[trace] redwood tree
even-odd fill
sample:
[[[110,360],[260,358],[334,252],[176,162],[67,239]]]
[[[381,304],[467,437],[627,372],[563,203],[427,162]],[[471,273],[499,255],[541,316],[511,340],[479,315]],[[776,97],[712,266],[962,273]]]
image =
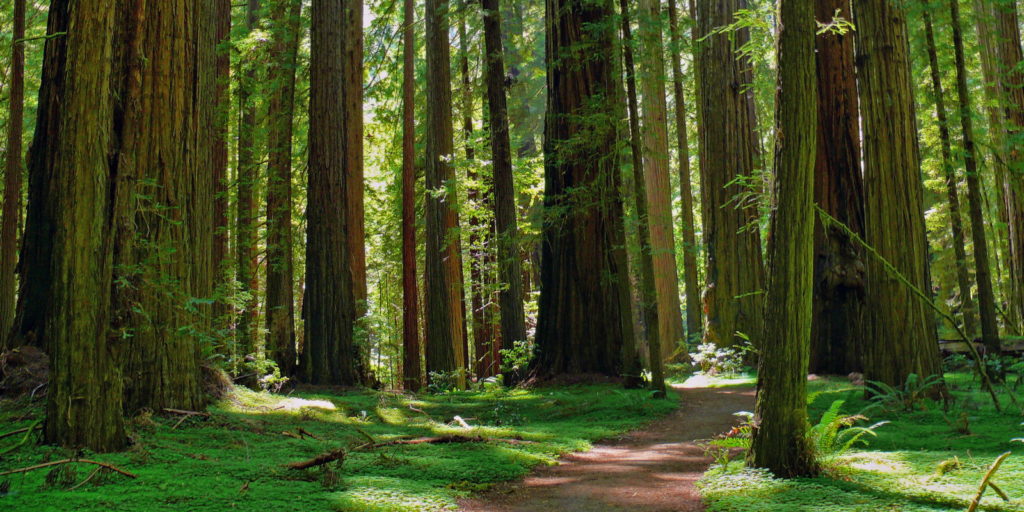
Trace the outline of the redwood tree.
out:
[[[541,291],[533,371],[543,376],[590,373],[616,376],[635,372],[635,355],[624,241],[623,210],[617,159],[618,117],[623,110],[616,102],[622,100],[613,55],[608,50],[616,45],[613,3],[609,0],[546,0],[546,37],[548,104],[544,140],[545,162],[544,217],[541,268]]]
[[[257,62],[257,57],[250,52],[249,59],[241,64],[242,70],[238,87],[238,105],[239,111],[236,180],[237,192],[235,226],[235,258],[236,280],[241,291],[249,293],[252,297],[240,302],[242,307],[237,320],[237,341],[242,355],[256,353],[256,336],[257,302],[255,298],[258,289],[257,270],[258,263],[256,247],[257,241],[257,216],[255,191],[258,180],[257,122],[256,94],[257,68],[261,63]],[[250,33],[257,28],[260,10],[259,0],[246,0],[245,19],[245,32]]]
[[[854,4],[859,88],[864,138],[865,224],[866,242],[914,287],[925,294],[931,290],[922,197],[923,193],[913,91],[911,80],[905,9],[889,0],[856,0]],[[866,378],[899,385],[912,373],[922,377],[941,374],[941,367],[933,313],[911,289],[893,276],[878,257],[869,257],[867,264],[868,335],[864,341],[864,372]]]
[[[422,383],[421,357],[418,318],[418,299],[416,233],[415,217],[416,213],[415,190],[416,175],[415,160],[415,37],[415,24],[414,0],[403,0],[404,12],[403,39],[402,127],[402,268],[403,290],[403,388],[413,392],[418,391]]]
[[[25,0],[14,0],[10,80],[8,101],[9,113],[7,120],[7,134],[4,173],[4,191],[2,213],[0,224],[0,351],[6,344],[5,338],[13,323],[15,299],[18,226],[21,215],[21,192],[23,168],[22,163],[22,133],[24,101],[24,70]]]

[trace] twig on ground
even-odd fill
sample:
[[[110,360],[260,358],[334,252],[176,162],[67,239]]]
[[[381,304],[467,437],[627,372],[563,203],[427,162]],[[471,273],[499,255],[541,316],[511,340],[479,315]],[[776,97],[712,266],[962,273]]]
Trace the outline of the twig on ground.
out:
[[[307,437],[320,441],[322,441],[322,439],[313,434],[301,427],[299,427],[298,430],[298,435],[302,438]]]
[[[110,464],[102,462],[85,459],[65,459],[54,461],[8,471],[0,473],[1,476],[26,472],[47,467],[71,463],[83,463],[96,465],[116,472],[133,479],[138,478],[135,474],[128,472]]]
[[[102,467],[97,467],[81,482],[67,489],[69,491],[73,491],[79,488],[84,485],[92,479],[99,471],[103,469]]]
[[[346,454],[346,451],[342,448],[340,448],[335,450],[321,454],[309,460],[285,464],[284,466],[289,469],[300,470],[324,465],[334,461],[343,461]]]
[[[979,506],[985,491],[989,487],[997,488],[992,485],[991,480],[1002,464],[1013,452],[1006,452],[998,457],[986,473],[973,500],[966,512],[975,512]],[[996,492],[1002,496],[1006,496],[999,491]]]
[[[467,429],[471,429],[473,427],[467,423],[461,416],[457,415],[455,415],[453,419],[456,423],[457,423],[462,427]]]
[[[0,434],[0,439],[23,433],[31,429],[35,430],[36,429],[41,429],[42,427],[41,423],[37,422],[37,423],[31,426],[15,430],[4,434]]]

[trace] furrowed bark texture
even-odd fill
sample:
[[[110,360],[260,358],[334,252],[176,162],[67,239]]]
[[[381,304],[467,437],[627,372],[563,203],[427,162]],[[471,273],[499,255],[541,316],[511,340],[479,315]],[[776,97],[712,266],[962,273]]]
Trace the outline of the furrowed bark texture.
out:
[[[256,67],[262,64],[256,61],[264,56],[260,53],[257,57],[250,55],[248,62],[241,63],[242,71],[238,89],[239,112],[237,160],[237,193],[235,227],[235,239],[236,279],[241,291],[250,293],[252,298],[241,302],[242,308],[237,318],[236,339],[241,355],[255,354],[257,350],[257,324],[258,306],[255,297],[258,292],[257,217],[255,190],[259,180],[258,174],[257,109],[254,97],[257,85]],[[259,0],[246,0],[245,27],[247,32],[251,32],[257,28],[260,7]]]
[[[347,212],[346,237],[357,319],[365,316],[367,294],[364,204],[363,110],[363,0],[344,0],[342,44],[343,80],[342,100],[344,104],[344,156],[346,164],[346,174],[344,183]]]
[[[303,376],[308,382],[316,384],[355,385],[362,382],[363,371],[360,347],[353,342],[353,330],[356,312],[353,278],[347,247],[347,199],[345,181],[350,174],[346,166],[352,163],[345,160],[345,112],[343,43],[345,2],[341,0],[314,0],[311,7],[311,70],[307,228],[306,284],[303,315],[305,319],[305,349],[302,356]]]
[[[403,288],[403,390],[418,391],[422,384],[421,344],[419,335],[418,314],[419,309],[417,273],[415,184],[416,180],[415,157],[415,23],[414,0],[404,0],[402,114],[403,131],[402,162],[402,234]]]
[[[756,425],[748,458],[756,467],[764,467],[783,478],[812,475],[816,472],[816,461],[807,437],[807,376],[812,318],[814,241],[813,234],[815,219],[813,208],[817,118],[815,52],[815,20],[812,0],[780,0],[775,146],[775,174],[774,205],[768,243],[768,278],[765,305],[765,324],[758,378],[758,398],[756,408]]]
[[[863,182],[860,166],[859,108],[854,63],[854,36],[827,33],[816,36],[817,53],[818,133],[815,172],[815,202],[830,215],[843,223],[860,236],[864,236]],[[812,331],[810,372],[842,375],[861,371],[860,348],[863,339],[865,278],[864,250],[841,229],[827,228],[820,222],[815,222],[815,293]],[[850,0],[824,0],[815,2],[816,20],[831,20],[837,10],[844,19],[851,20]]]
[[[738,343],[743,335],[757,343],[759,339],[763,298],[764,272],[757,218],[756,191],[737,183],[737,178],[753,175],[758,147],[752,95],[747,90],[752,81],[749,62],[737,56],[733,50],[749,41],[749,29],[741,28],[731,35],[725,34],[708,35],[713,29],[734,23],[734,12],[747,7],[747,0],[697,0],[695,7],[697,19],[696,29],[697,48],[696,53],[701,147],[700,156],[702,206],[706,260],[706,286],[703,298],[705,317],[704,341],[726,346]]]
[[[7,120],[7,134],[4,165],[4,192],[0,233],[0,352],[6,344],[6,336],[13,324],[15,309],[16,275],[18,236],[18,227],[21,215],[21,203],[23,166],[22,161],[22,140],[24,97],[24,44],[21,40],[25,38],[25,0],[14,0],[12,43],[10,66],[11,70],[8,101],[9,113]]]
[[[618,123],[621,95],[616,89],[622,86],[613,73],[620,71],[608,49],[616,47],[613,3],[609,0],[546,0],[546,36],[548,103],[545,133],[545,206],[541,266],[541,291],[536,339],[537,351],[532,370],[543,376],[591,373],[616,376],[625,372],[635,357],[624,240],[623,211],[617,157]]]
[[[866,241],[879,255],[887,260],[914,286],[926,294],[931,290],[922,200],[923,192],[908,44],[905,11],[889,0],[855,0],[853,4],[855,18],[859,88],[864,138],[865,224]],[[933,314],[911,290],[887,272],[878,258],[869,257],[867,267],[867,296],[869,333],[864,342],[864,372],[867,379],[899,385],[912,373],[925,377],[942,373]]]
[[[230,105],[230,50],[229,46],[231,25],[231,0],[216,0],[215,25],[216,46],[215,75],[215,104],[213,113],[215,125],[211,134],[213,141],[211,160],[214,202],[213,210],[214,234],[212,249],[212,258],[215,274],[214,287],[222,293],[226,284],[230,279],[227,269],[230,264],[229,257],[229,227],[228,210],[229,206],[228,177],[229,154],[228,149],[228,132]],[[213,315],[217,322],[217,328],[226,329],[226,316],[229,312],[227,303],[222,298],[213,305]],[[228,346],[224,346],[217,348],[222,355],[228,355]]]

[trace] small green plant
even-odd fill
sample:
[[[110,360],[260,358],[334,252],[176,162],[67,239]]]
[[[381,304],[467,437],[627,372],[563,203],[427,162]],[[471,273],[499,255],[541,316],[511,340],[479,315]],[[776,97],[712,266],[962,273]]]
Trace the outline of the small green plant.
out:
[[[902,410],[906,412],[911,412],[921,407],[933,389],[943,383],[942,378],[936,374],[922,379],[917,374],[910,374],[902,386],[895,386],[879,381],[868,381],[867,385],[872,401],[887,410]]]
[[[525,371],[532,361],[535,354],[535,347],[533,343],[527,340],[515,340],[511,349],[500,349],[501,357],[501,365],[503,373],[515,373]]]
[[[452,371],[438,371],[430,372],[428,376],[428,382],[427,391],[432,394],[441,394],[459,390],[459,383],[462,376],[462,370],[456,370]]]
[[[699,344],[696,352],[690,354],[691,359],[701,374],[712,376],[732,377],[741,374],[744,368],[744,360],[753,349],[748,341],[738,345],[730,347],[719,347],[712,343]]]
[[[817,423],[809,428],[807,435],[809,441],[818,459],[834,458],[845,454],[858,443],[866,443],[865,436],[877,436],[875,430],[889,423],[888,421],[882,421],[866,427],[856,426],[858,422],[868,421],[867,417],[861,414],[849,415],[842,415],[842,409],[846,400],[839,399],[834,401]]]

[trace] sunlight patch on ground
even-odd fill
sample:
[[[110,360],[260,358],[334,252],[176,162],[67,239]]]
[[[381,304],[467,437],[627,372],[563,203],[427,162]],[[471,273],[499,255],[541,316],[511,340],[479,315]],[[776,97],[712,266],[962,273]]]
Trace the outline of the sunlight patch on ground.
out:
[[[687,388],[715,388],[753,384],[756,382],[756,378],[744,375],[735,377],[725,378],[700,374],[696,374],[689,378],[682,384],[678,387]]]

